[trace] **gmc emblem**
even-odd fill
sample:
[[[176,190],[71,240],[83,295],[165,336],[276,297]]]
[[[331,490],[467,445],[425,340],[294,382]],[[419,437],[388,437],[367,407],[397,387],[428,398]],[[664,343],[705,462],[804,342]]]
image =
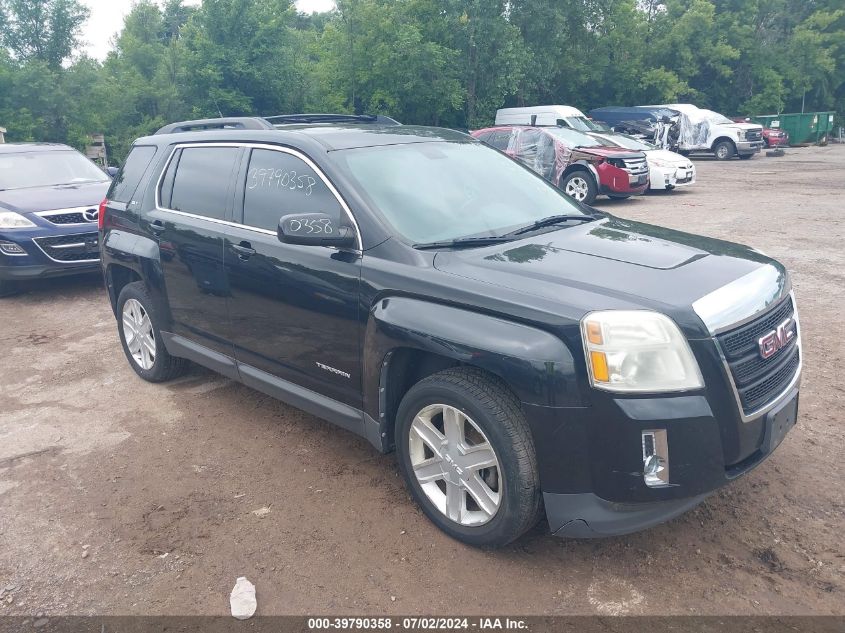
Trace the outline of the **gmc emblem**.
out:
[[[768,359],[791,342],[795,335],[794,324],[794,320],[791,316],[778,326],[776,330],[771,331],[759,339],[758,343],[760,354],[763,359]]]

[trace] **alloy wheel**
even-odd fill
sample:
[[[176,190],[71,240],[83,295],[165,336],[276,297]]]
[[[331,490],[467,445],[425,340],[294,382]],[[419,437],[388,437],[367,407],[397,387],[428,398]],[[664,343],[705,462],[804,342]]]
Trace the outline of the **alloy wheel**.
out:
[[[411,425],[409,436],[409,454],[414,474],[426,496],[439,511],[451,520],[463,526],[478,526],[488,523],[496,514],[501,504],[503,484],[501,471],[496,453],[486,436],[470,417],[455,407],[434,403],[418,412]]]
[[[567,182],[565,188],[565,193],[580,202],[585,200],[587,198],[589,191],[588,185],[585,179],[579,176],[576,176]]]
[[[154,366],[156,355],[156,348],[155,337],[150,316],[140,302],[135,299],[129,299],[124,304],[122,314],[122,324],[125,341],[133,360],[144,370],[149,370]]]

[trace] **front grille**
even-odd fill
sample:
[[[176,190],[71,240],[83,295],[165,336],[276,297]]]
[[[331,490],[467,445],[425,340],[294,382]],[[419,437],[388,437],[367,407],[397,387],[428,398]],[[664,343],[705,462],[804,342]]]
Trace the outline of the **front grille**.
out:
[[[87,222],[82,214],[82,213],[77,212],[75,213],[68,213],[45,216],[42,217],[53,224],[61,225],[72,224],[81,224]]]
[[[37,246],[51,259],[58,262],[71,262],[94,261],[99,260],[98,239],[98,233],[83,233],[71,235],[55,236],[39,238],[32,238]]]
[[[761,140],[762,136],[762,130],[746,130],[745,137],[747,141],[757,141]]]
[[[640,175],[648,173],[648,166],[645,157],[641,159],[625,159],[622,161],[624,165],[624,169],[632,175]]]
[[[796,313],[790,296],[767,313],[749,323],[717,336],[717,340],[726,358],[744,413],[749,414],[771,402],[786,389],[798,370],[801,362],[798,331],[789,343],[766,360],[762,357],[759,350],[759,339],[775,329]]]

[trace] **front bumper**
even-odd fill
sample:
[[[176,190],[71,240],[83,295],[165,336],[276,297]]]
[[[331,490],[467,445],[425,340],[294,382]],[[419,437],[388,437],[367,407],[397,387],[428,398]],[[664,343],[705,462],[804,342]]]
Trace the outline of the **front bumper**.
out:
[[[44,227],[36,227],[29,229],[0,231],[0,243],[11,243],[22,249],[25,253],[12,255],[0,252],[0,280],[23,280],[79,274],[99,270],[99,251],[96,239],[96,226],[82,226]]]
[[[747,155],[759,153],[763,147],[763,141],[762,139],[758,141],[737,141],[736,143],[737,153],[741,155]]]
[[[668,167],[650,166],[650,189],[655,190],[664,190],[694,184],[696,180],[696,172],[694,164],[690,163],[688,167]]]
[[[731,403],[722,401],[712,407],[704,395],[682,395],[650,398],[598,397],[592,407],[564,409],[523,405],[534,435],[546,513],[551,533],[568,537],[596,537],[622,535],[648,528],[671,519],[691,509],[715,491],[760,465],[769,457],[795,423],[797,412],[798,389],[797,385],[777,399],[777,406],[752,420],[726,420]],[[668,458],[669,480],[665,486],[653,487],[646,485],[643,474],[642,433],[665,429],[668,439]]]

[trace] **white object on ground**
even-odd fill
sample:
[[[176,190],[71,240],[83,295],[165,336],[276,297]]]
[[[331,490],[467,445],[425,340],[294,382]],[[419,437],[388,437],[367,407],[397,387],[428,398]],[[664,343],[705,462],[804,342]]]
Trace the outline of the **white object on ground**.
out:
[[[239,577],[230,595],[230,603],[232,616],[240,620],[244,620],[253,616],[257,608],[257,603],[255,590],[255,586],[245,577]]]

